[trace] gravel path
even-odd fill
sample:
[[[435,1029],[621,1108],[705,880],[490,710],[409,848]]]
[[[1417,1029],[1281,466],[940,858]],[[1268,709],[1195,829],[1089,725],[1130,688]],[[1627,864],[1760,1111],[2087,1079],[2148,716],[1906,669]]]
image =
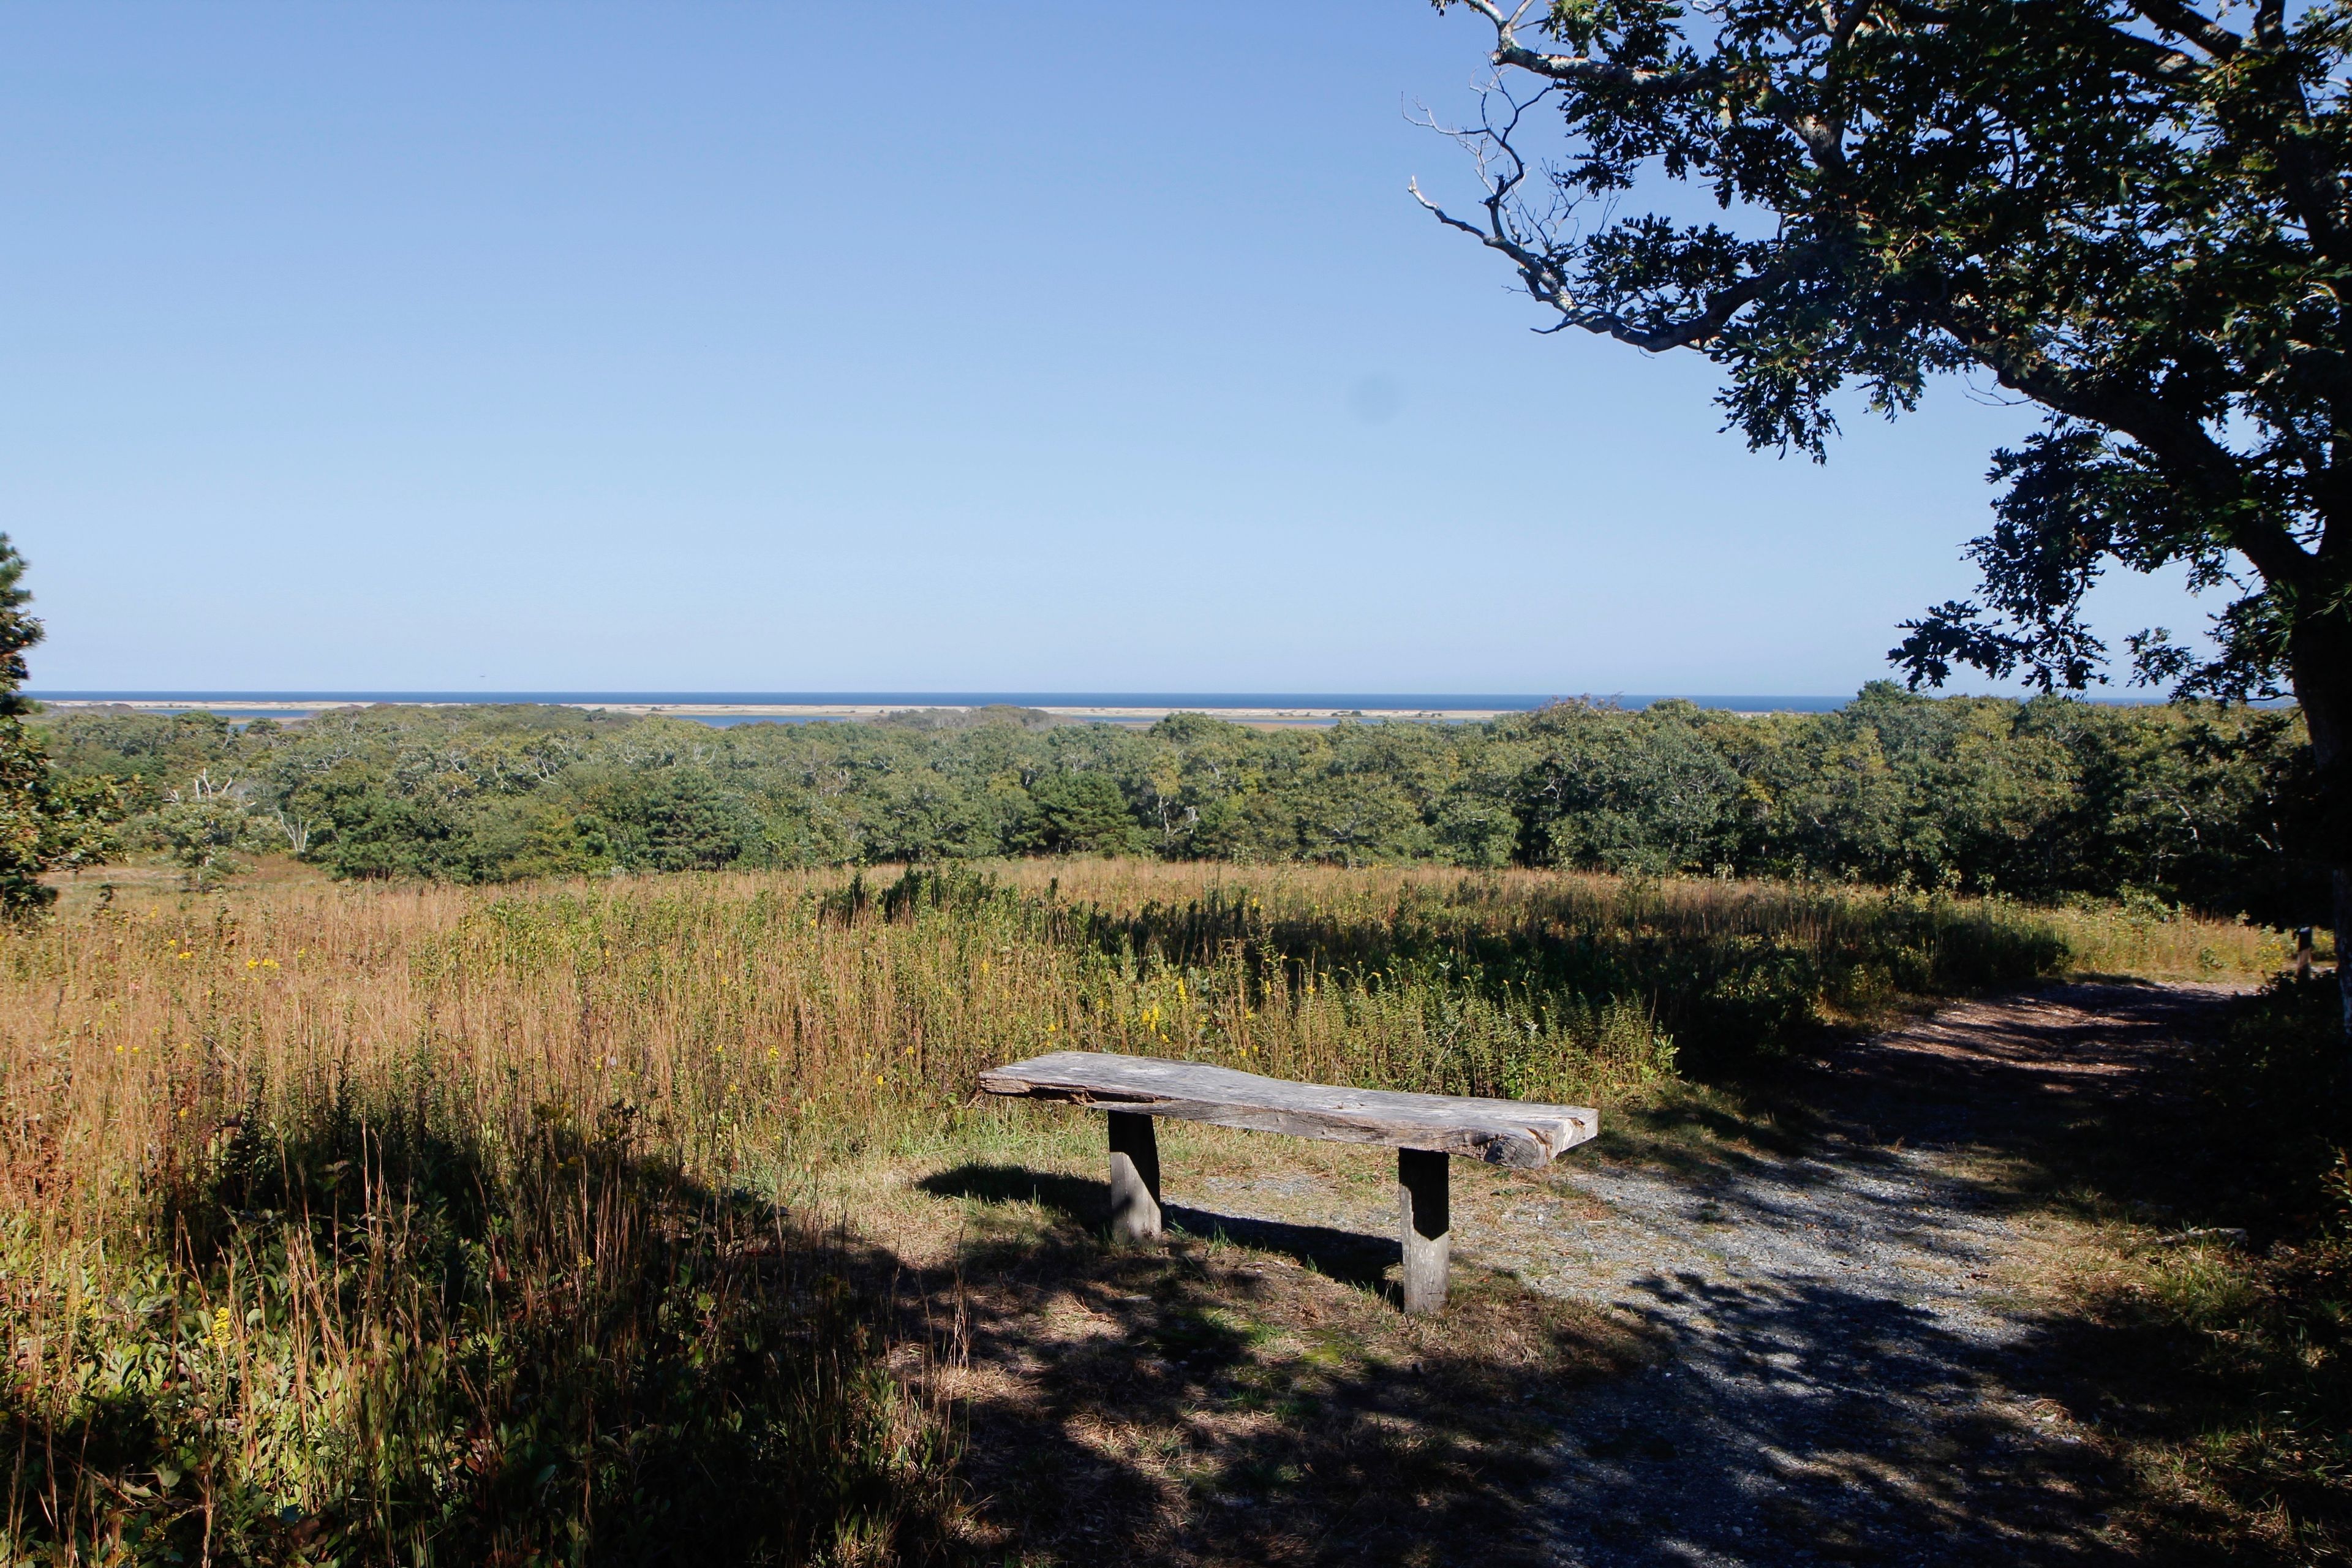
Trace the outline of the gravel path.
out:
[[[1580,1565],[2096,1562],[2111,1556],[2099,1503],[2115,1480],[2094,1433],[2049,1395],[2060,1384],[2046,1352],[2044,1268],[2071,1229],[2026,1199],[2035,1151],[2122,1095],[2151,1089],[2147,1069],[2225,994],[2214,987],[2078,984],[1949,1008],[1927,1022],[1848,1047],[1814,1068],[1801,1096],[1822,1117],[1797,1153],[1754,1151],[1703,1166],[1564,1160],[1543,1186],[1494,1184],[1483,1194],[1456,1193],[1456,1258],[1516,1273],[1533,1286],[1639,1316],[1670,1348],[1654,1370],[1591,1391],[1562,1414],[1563,1459],[1551,1486],[1556,1560]],[[1328,1216],[1377,1230],[1381,1216],[1369,1212]],[[1223,1182],[1225,1203],[1259,1183]]]

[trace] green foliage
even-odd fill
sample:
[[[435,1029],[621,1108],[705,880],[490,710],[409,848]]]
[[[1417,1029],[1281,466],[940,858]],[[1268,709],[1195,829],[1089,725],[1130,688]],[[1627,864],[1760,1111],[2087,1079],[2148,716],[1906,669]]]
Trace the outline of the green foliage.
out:
[[[2181,571],[2192,590],[2228,589],[2209,658],[2149,627],[2128,637],[2135,682],[2231,700],[2293,689],[2309,723],[2312,764],[2300,788],[2303,851],[2331,868],[2337,942],[2352,947],[2352,500],[2342,440],[2352,405],[2352,2],[2268,0],[2206,14],[2179,0],[1565,0],[1546,7],[1435,0],[1476,13],[1493,31],[1498,81],[1481,127],[1459,137],[1475,149],[1485,193],[1478,216],[1435,216],[1508,258],[1529,292],[1571,327],[1651,351],[1690,348],[1724,369],[1720,405],[1751,446],[1823,456],[1843,394],[1888,416],[1914,408],[1932,377],[1969,373],[2042,407],[2045,429],[1994,457],[1995,526],[1970,544],[1984,601],[1948,599],[1911,622],[1890,656],[1916,686],[1942,684],[1958,665],[2073,690],[2105,680],[2109,649],[2084,620],[2085,599],[2104,571]],[[1698,224],[1631,194],[1685,182],[1722,216]],[[1559,163],[1525,151],[1524,116],[1559,111],[1569,155]],[[2352,1039],[2352,967],[2341,972],[2342,1028]]]
[[[40,640],[44,628],[24,608],[32,596],[21,584],[26,563],[5,533],[0,533],[0,914],[18,915],[45,907],[55,895],[37,879],[49,863],[50,831],[43,809],[43,791],[48,776],[38,742],[20,719],[31,707],[19,692],[26,673],[24,651]]]
[[[856,1258],[748,1195],[714,1193],[638,1150],[625,1120],[582,1130],[554,1112],[488,1137],[463,1109],[419,1096],[400,1106],[320,1101],[282,1125],[250,1111],[198,1166],[171,1171],[150,1235],[166,1239],[131,1267],[116,1262],[109,1298],[79,1304],[79,1339],[26,1339],[16,1379],[0,1386],[0,1414],[21,1447],[0,1544],[8,1561],[549,1563],[927,1561],[942,1556],[951,1504],[942,1434],[876,1360],[874,1302],[852,1283]],[[15,1274],[14,1312],[73,1303],[77,1279],[18,1226],[0,1232]]]
[[[54,900],[54,891],[37,879],[48,868],[53,830],[44,807],[50,775],[37,740],[19,718],[0,714],[0,915],[16,917],[40,910]]]
[[[121,837],[137,847],[159,851],[182,870],[189,889],[205,890],[247,868],[239,854],[271,847],[277,837],[269,818],[257,815],[252,806],[252,785],[227,769],[203,766],[182,784],[150,791],[109,775],[77,778],[68,775],[52,777],[51,796],[101,791],[116,810],[123,795],[135,788],[158,798],[154,806],[128,823]]]
[[[34,705],[20,693],[28,674],[25,652],[44,639],[45,627],[25,609],[33,596],[22,583],[28,565],[5,532],[0,532],[0,716],[16,717],[33,711]]]
[[[1476,11],[1495,32],[1495,62],[1534,90],[1498,89],[1476,143],[1487,195],[1476,220],[1439,216],[1505,256],[1559,323],[1654,351],[1688,347],[1724,369],[1723,409],[1751,445],[1823,455],[1841,392],[1856,387],[1874,413],[1908,411],[1937,374],[1977,372],[2048,410],[2049,428],[1996,460],[1997,526],[1973,545],[1990,606],[1948,602],[1916,623],[1896,656],[1916,679],[1940,682],[1957,661],[2074,689],[2097,679],[2107,651],[2079,618],[2084,595],[2108,563],[2138,573],[2183,564],[2198,586],[2243,590],[2217,623],[2221,657],[2200,664],[2153,631],[2133,640],[2142,674],[2212,693],[2264,690],[2288,677],[2328,731],[2352,721],[2352,578],[2338,453],[2324,435],[2347,420],[2352,328],[2337,301],[2351,261],[2352,12],[2341,4],[2256,5],[2208,17],[2177,0],[1744,0],[1699,8],[1663,0],[1558,5],[1532,12],[1473,0],[1437,0]],[[1691,184],[1724,216],[1698,224],[1623,197],[1660,178]],[[1558,165],[1522,150],[1524,114],[1559,112],[1568,154]]]
[[[45,774],[40,786],[40,826],[44,840],[38,857],[46,868],[76,871],[104,863],[120,853],[122,847],[121,825],[127,813],[121,782],[108,776],[68,776],[51,773]]]
[[[1519,796],[1528,803],[1522,837],[1530,859],[1626,871],[1672,872],[1726,863],[1735,859],[1742,782],[1738,773],[1698,727],[1699,711],[1688,702],[1661,703],[1631,720],[1580,705],[1562,704],[1529,720],[1524,733],[1540,750],[1520,772]]]
[[[1037,780],[1028,792],[1034,809],[1030,838],[1036,847],[1048,853],[1133,852],[1143,834],[1116,781],[1098,772],[1049,774]]]
[[[25,609],[32,596],[22,582],[27,564],[5,534],[0,532],[0,917],[22,917],[47,907],[55,892],[37,879],[41,872],[58,867],[76,868],[102,860],[114,846],[113,826],[121,818],[121,794],[103,774],[59,775],[49,767],[39,735],[24,721],[35,707],[19,690],[27,672],[24,653],[44,637],[43,626]]]
[[[150,825],[152,833],[185,874],[189,888],[202,891],[245,868],[233,852],[250,847],[255,837],[252,819],[240,803],[215,797],[173,801],[154,813]]]
[[[1828,878],[2038,897],[2141,889],[2168,901],[2294,924],[2325,907],[2316,875],[2296,860],[2293,804],[2308,752],[2294,712],[2205,704],[2117,709],[2072,701],[1924,699],[1880,682],[1834,714],[1742,717],[1666,702],[1636,713],[1574,702],[1481,724],[1366,724],[1266,733],[1188,713],[1140,731],[993,717],[969,723],[749,725],[717,731],[673,720],[621,721],[558,709],[375,709],[242,732],[208,716],[87,712],[44,720],[58,789],[119,780],[134,841],[179,844],[186,836],[172,809],[194,795],[232,803],[248,820],[242,848],[275,843],[347,878],[496,881],[520,877],[950,859],[1041,852],[1321,864],[1545,865],[1633,872]]]

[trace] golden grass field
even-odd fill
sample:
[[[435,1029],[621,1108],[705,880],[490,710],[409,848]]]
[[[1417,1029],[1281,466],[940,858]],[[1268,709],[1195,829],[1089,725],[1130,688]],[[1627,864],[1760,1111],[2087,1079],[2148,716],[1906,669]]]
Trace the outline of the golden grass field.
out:
[[[1563,874],[1214,868],[1084,860],[1011,863],[977,874],[727,874],[483,889],[331,885],[285,868],[201,897],[126,875],[106,892],[85,876],[52,919],[0,933],[0,1238],[16,1454],[0,1538],[7,1561],[583,1561],[657,1480],[670,1500],[642,1521],[748,1561],[945,1561],[998,1539],[957,1481],[954,1380],[922,1376],[969,1344],[948,1300],[918,1329],[879,1274],[895,1268],[847,1207],[890,1163],[963,1150],[981,1162],[1078,1133],[1043,1112],[973,1102],[980,1068],[1063,1047],[1182,1056],[1302,1079],[1621,1105],[1682,1091],[1677,1064],[1799,1047],[1810,1033],[1862,1026],[1930,995],[2068,970],[2252,981],[2285,962],[2282,933],[2193,919],[1738,882],[1638,882]],[[1496,1307],[1538,1363],[1595,1367],[1633,1352],[1523,1303]]]

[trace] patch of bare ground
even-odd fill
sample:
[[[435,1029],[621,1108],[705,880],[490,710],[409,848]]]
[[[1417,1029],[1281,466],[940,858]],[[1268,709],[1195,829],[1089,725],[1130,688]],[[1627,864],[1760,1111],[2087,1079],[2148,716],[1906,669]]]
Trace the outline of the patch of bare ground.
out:
[[[914,1267],[937,1342],[956,1349],[931,1374],[961,1409],[975,1542],[990,1560],[1021,1563],[1548,1563],[1540,1493],[1558,1415],[1580,1386],[1639,1366],[1652,1350],[1637,1327],[1474,1266],[1457,1270],[1455,1299],[1444,1320],[1406,1320],[1392,1302],[1397,1243],[1376,1234],[1222,1213],[1215,1203],[1171,1203],[1172,1235],[1159,1246],[1116,1247],[1102,1239],[1103,1184],[1056,1165],[1071,1158],[935,1165],[882,1204],[891,1255]],[[1360,1184],[1365,1151],[1311,1150],[1297,1159],[1229,1134],[1164,1137],[1175,1181],[1220,1170],[1275,1170],[1288,1182]]]
[[[935,1304],[961,1292],[964,1356],[946,1375],[969,1410],[968,1471],[990,1551],[1009,1563],[1566,1563],[1572,1565],[2140,1560],[2132,1468],[2080,1361],[2081,1312],[2066,1279],[2101,1243],[2097,1222],[2062,1200],[2072,1150],[2121,1106],[2164,1094],[2180,1042],[2207,1026],[2222,988],[2086,983],[1955,1006],[1797,1069],[1780,1124],[1685,1102],[1538,1173],[1455,1164],[1455,1301],[1440,1320],[1404,1320],[1394,1309],[1389,1152],[1190,1128],[1162,1132],[1172,1237],[1163,1247],[1121,1250],[1104,1245],[1091,1118],[1004,1163],[934,1163],[881,1203]]]

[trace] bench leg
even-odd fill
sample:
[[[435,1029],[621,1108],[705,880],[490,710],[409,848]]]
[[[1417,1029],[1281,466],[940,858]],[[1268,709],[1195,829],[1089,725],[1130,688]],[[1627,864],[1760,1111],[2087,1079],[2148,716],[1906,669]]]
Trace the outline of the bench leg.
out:
[[[1112,1236],[1117,1240],[1148,1240],[1161,1235],[1160,1184],[1154,1119],[1148,1115],[1113,1111],[1108,1113]]]
[[[1440,1152],[1400,1148],[1398,1157],[1398,1199],[1402,1250],[1402,1303],[1405,1313],[1418,1315],[1441,1311],[1446,1300],[1450,1256],[1450,1224],[1449,1155]]]

